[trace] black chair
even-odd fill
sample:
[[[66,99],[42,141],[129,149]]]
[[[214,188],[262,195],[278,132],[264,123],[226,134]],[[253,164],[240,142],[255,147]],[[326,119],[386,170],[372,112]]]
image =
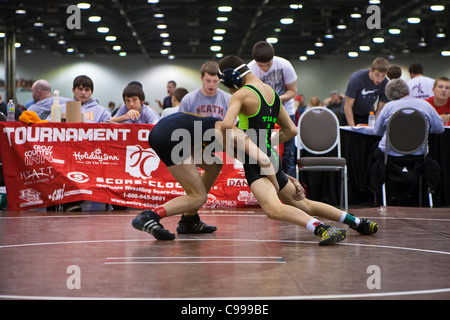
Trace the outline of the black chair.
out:
[[[410,108],[404,108],[395,112],[388,121],[386,132],[386,147],[384,153],[384,162],[386,169],[386,171],[389,175],[387,167],[390,161],[394,161],[392,157],[387,154],[391,150],[404,156],[411,155],[420,150],[423,151],[423,158],[418,156],[417,161],[421,161],[425,162],[428,150],[428,137],[429,125],[423,114],[418,110]],[[419,178],[419,204],[422,205],[422,191],[423,171],[422,169]],[[383,205],[385,207],[387,202],[386,195],[386,179],[382,185]],[[428,186],[428,195],[430,207],[433,207],[432,192]],[[398,160],[399,157],[394,157]],[[407,170],[406,167],[402,170]]]
[[[348,211],[348,195],[346,159],[341,157],[340,134],[339,121],[334,113],[328,109],[323,107],[313,107],[302,114],[298,123],[298,140],[299,146],[297,156],[298,171],[336,171],[341,172],[341,184],[340,201],[341,207]],[[337,148],[337,157],[322,156]],[[303,148],[314,156],[301,157],[301,150]]]

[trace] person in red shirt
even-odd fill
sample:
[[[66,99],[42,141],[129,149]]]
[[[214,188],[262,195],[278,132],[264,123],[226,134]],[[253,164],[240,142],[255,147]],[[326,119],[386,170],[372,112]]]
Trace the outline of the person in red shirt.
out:
[[[446,77],[441,77],[436,79],[434,83],[433,90],[434,96],[424,99],[428,102],[433,106],[443,120],[445,126],[450,126],[450,79]]]

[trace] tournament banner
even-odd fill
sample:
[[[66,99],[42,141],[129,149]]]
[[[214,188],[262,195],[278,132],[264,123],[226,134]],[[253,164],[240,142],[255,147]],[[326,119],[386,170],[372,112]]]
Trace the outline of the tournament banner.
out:
[[[27,126],[19,122],[0,122],[0,151],[7,194],[8,210],[14,211],[41,208],[74,201],[87,200],[116,205],[138,208],[151,208],[164,203],[173,198],[185,194],[181,186],[170,174],[165,166],[148,144],[148,136],[153,126],[148,124],[103,124],[81,123],[38,123]],[[242,164],[226,155],[222,171],[210,192],[205,208],[215,208],[255,206],[258,205],[246,182]]]

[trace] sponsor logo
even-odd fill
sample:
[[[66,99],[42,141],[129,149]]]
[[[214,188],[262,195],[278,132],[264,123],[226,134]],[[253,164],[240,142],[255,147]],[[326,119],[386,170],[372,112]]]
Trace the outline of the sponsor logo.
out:
[[[85,183],[89,181],[89,176],[86,174],[82,172],[71,172],[67,174],[67,177],[72,181],[79,183]]]
[[[126,166],[125,171],[133,177],[138,178],[151,178],[151,173],[158,168],[160,163],[160,159],[153,149],[145,149],[138,145],[133,146],[127,146],[126,157]]]

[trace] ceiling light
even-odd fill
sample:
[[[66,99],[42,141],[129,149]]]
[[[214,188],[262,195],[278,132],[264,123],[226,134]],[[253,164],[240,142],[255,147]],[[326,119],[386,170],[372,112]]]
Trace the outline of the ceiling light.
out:
[[[382,2],[379,0],[369,0],[369,4],[379,4]]]
[[[62,45],[66,44],[66,41],[62,39],[58,41],[58,44]]]
[[[158,24],[157,27],[157,29],[163,30],[167,28],[167,25],[163,24]]]
[[[223,57],[223,53],[218,53],[217,52],[216,57],[220,59],[221,58]]]
[[[161,33],[160,36],[162,38],[168,38],[169,37],[169,33]]]
[[[26,10],[22,9],[18,9],[14,12],[17,14],[22,14],[20,15],[26,14]]]
[[[216,52],[220,51],[221,49],[221,47],[219,46],[211,46],[210,49],[211,51]]]
[[[316,40],[318,41],[315,42],[315,46],[318,47],[323,47],[324,45],[320,38]]]
[[[307,50],[306,53],[308,55],[314,55],[315,53],[315,51],[313,50]]]
[[[445,10],[445,6],[443,5],[431,5],[430,8],[432,11],[441,11]]]
[[[157,19],[164,18],[164,14],[162,13],[155,13],[154,16],[154,18],[159,18]]]
[[[347,27],[341,19],[341,22],[337,25],[337,29],[342,30],[346,29]]]
[[[94,23],[99,22],[101,21],[101,17],[99,16],[90,16],[88,19],[89,21]]]
[[[290,4],[290,8],[295,10],[302,9],[303,7],[303,5],[301,4]]]
[[[20,48],[21,47],[21,43],[17,42],[15,44],[15,48]]]
[[[374,43],[384,43],[385,41],[385,39],[381,37],[376,37],[372,39]]]
[[[172,43],[169,41],[164,41],[163,44],[165,46],[171,46]]]
[[[228,21],[228,17],[217,17],[217,21],[221,22],[225,22]]]
[[[230,12],[232,11],[232,7],[230,6],[220,6],[219,8],[218,6],[218,11],[223,12]]]
[[[407,19],[408,23],[412,24],[416,24],[420,23],[421,19],[420,21],[420,18],[416,17],[411,17]]]
[[[348,56],[352,58],[358,57],[359,54],[356,52],[348,52]]]
[[[162,49],[161,51],[160,49],[160,53],[164,55],[168,54],[169,52],[170,51],[166,49]]]
[[[274,37],[269,37],[265,39],[267,40],[266,41],[269,43],[274,44],[278,42],[278,38]]]
[[[88,9],[92,6],[88,3],[78,3],[77,6],[79,9]]]
[[[419,47],[426,47],[427,45],[426,41],[425,41],[424,37],[421,37],[420,42],[418,44]]]
[[[37,27],[43,27],[44,24],[42,23],[44,22],[38,21],[34,23],[34,26]]]
[[[119,56],[123,57],[127,56],[127,52],[121,52],[120,51]]]
[[[26,49],[25,52],[26,54],[30,54],[33,53],[33,50],[29,49]]]
[[[159,0],[148,0],[147,2],[151,4],[155,4],[159,3]]]
[[[280,24],[281,23],[286,25],[287,24],[292,24],[294,20],[291,18],[283,18],[280,20]]]
[[[324,38],[329,39],[333,39],[334,37],[333,33],[332,35],[331,32],[327,32],[327,34],[325,34]]]
[[[113,45],[113,50],[116,51],[120,51],[122,49],[120,45],[115,45],[114,47]]]
[[[4,38],[6,35],[4,32],[0,32],[0,38]]]
[[[359,47],[360,52],[361,51],[367,52],[370,51],[371,47],[370,49],[370,46],[362,45]]]
[[[75,51],[74,48],[68,48],[67,47],[66,52],[71,53],[73,53]]]
[[[307,56],[301,56],[300,55],[299,60],[304,61],[306,61],[308,59]]]
[[[212,39],[215,41],[222,41],[223,40],[223,36],[214,36]]]
[[[97,27],[97,32],[102,33],[107,33],[109,32],[109,28],[105,27],[99,27],[98,29]]]
[[[117,37],[116,39],[116,36],[106,36],[105,39],[106,41],[110,41],[111,42],[116,41]]]
[[[53,32],[49,32],[48,35],[50,37],[56,37],[57,35],[57,33]]]
[[[168,59],[173,60],[175,59],[175,56],[174,55],[170,55],[169,54]]]
[[[224,29],[215,29],[214,32],[216,34],[225,34],[226,32],[226,30]]]
[[[397,35],[401,33],[401,30],[400,29],[392,28],[393,29],[389,29],[389,33],[393,35]]]
[[[446,56],[446,57],[450,56],[450,51],[448,50],[444,50],[446,51],[442,51],[441,54],[442,56]]]
[[[442,32],[440,32],[436,34],[436,37],[439,38],[445,38],[446,36],[446,34]]]

